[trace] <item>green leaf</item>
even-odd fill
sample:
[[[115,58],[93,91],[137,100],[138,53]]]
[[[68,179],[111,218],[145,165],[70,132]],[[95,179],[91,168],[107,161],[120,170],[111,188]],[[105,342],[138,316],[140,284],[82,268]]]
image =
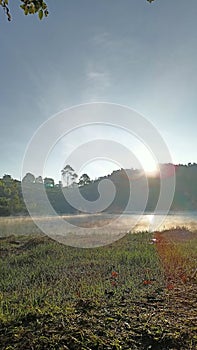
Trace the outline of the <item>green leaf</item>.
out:
[[[24,11],[25,15],[28,15],[29,11],[27,7],[25,7]]]
[[[43,2],[42,7],[43,10],[47,9],[47,6],[45,2]]]
[[[34,14],[35,12],[35,7],[33,3],[31,5],[31,13]]]
[[[42,20],[43,16],[43,10],[41,9],[38,14],[40,20]]]

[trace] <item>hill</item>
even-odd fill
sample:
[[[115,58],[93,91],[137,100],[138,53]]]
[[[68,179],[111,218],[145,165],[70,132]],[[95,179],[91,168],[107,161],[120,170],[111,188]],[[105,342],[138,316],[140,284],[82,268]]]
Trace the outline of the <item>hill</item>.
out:
[[[58,186],[50,187],[45,188],[49,200],[55,211],[60,214],[73,213],[88,211],[89,203],[80,203],[78,196],[78,191],[88,202],[92,202],[92,207],[94,202],[99,199],[99,186],[103,185],[103,193],[107,201],[111,196],[111,185],[105,181],[104,185],[102,180],[110,180],[116,189],[114,198],[102,211],[115,213],[122,212],[126,210],[131,212],[146,211],[154,211],[157,204],[160,192],[161,180],[165,183],[175,174],[176,182],[176,186],[173,201],[170,209],[174,211],[193,211],[197,210],[197,163],[187,165],[181,165],[165,164],[160,166],[161,176],[157,174],[147,176],[142,170],[128,169],[115,170],[112,174],[102,177],[83,186],[66,187],[62,188]],[[22,195],[21,182],[12,178],[10,175],[5,175],[0,181],[0,216],[22,214],[28,213]],[[41,183],[27,183],[23,187],[23,191],[28,191],[29,195],[28,201],[33,211],[38,214],[47,214],[46,207],[47,196],[44,201],[41,193],[44,185]],[[77,203],[77,208],[65,199],[69,197],[75,203]]]

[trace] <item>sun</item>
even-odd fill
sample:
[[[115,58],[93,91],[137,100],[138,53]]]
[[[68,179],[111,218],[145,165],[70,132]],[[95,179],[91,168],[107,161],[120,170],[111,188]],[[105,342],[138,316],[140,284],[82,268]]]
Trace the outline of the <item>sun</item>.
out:
[[[151,162],[147,163],[146,160],[143,164],[142,162],[142,166],[145,173],[149,176],[155,176],[158,172],[159,168],[158,170],[158,166],[155,162]]]
[[[144,171],[147,176],[156,176],[159,170],[159,168],[158,164],[152,154],[148,151],[147,151],[141,155],[140,160],[141,165]]]
[[[157,175],[159,171],[159,165],[158,161],[151,150],[144,144],[142,142],[135,150],[135,155],[139,163],[140,167],[144,172],[147,176],[153,177]]]

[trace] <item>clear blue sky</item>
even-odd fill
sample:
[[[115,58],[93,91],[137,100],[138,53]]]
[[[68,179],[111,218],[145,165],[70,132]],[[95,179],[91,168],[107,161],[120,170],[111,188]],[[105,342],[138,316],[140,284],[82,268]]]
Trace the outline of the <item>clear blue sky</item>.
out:
[[[197,0],[156,0],[151,5],[145,0],[96,0],[64,1],[48,0],[50,16],[40,22],[36,16],[24,16],[18,6],[19,0],[9,1],[13,18],[12,23],[8,23],[2,11],[0,13],[0,119],[0,148],[1,152],[0,177],[6,172],[16,178],[20,177],[22,159],[29,139],[40,125],[54,114],[65,108],[91,101],[104,101],[127,105],[142,114],[156,126],[165,140],[171,152],[174,163],[197,162],[197,139],[196,135],[197,119]],[[51,166],[50,176],[59,177]],[[91,176],[102,175],[97,168],[97,172],[92,170]]]

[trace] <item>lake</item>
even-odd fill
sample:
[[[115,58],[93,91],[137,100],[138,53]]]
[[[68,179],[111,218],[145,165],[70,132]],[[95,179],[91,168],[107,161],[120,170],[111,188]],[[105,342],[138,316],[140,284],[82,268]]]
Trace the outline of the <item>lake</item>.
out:
[[[170,212],[167,216],[160,214],[147,213],[140,216],[138,213],[124,213],[123,215],[102,213],[103,214],[92,214],[68,215],[53,217],[34,217],[35,224],[30,217],[0,217],[0,237],[4,236],[13,235],[45,233],[52,238],[62,243],[79,247],[92,247],[105,245],[119,239],[124,236],[127,232],[131,232],[163,230],[179,227],[184,227],[190,230],[197,231],[197,212]]]

